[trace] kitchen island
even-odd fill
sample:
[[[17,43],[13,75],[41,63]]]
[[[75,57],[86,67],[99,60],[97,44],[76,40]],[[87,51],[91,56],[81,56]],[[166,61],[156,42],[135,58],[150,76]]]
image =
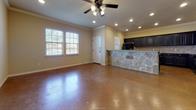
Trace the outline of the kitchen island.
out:
[[[158,75],[160,71],[159,62],[159,52],[155,51],[144,51],[126,50],[108,50],[109,54],[108,59],[110,65],[127,69],[134,70],[151,74]]]

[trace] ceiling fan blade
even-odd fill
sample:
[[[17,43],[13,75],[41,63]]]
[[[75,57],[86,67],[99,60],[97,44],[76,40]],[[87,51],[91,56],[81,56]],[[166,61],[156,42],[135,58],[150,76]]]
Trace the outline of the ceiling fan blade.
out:
[[[82,0],[87,2],[90,3],[94,3],[90,0]]]
[[[114,4],[104,4],[105,7],[110,8],[118,8],[118,5]]]
[[[89,9],[85,11],[84,14],[86,14],[92,10],[90,9]]]

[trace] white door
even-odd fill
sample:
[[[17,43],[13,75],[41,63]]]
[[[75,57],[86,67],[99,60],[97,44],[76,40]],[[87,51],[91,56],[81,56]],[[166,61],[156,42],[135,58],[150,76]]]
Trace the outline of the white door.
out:
[[[97,37],[93,37],[93,60],[96,64],[97,63],[101,64],[102,52],[102,41],[101,36],[95,36]]]

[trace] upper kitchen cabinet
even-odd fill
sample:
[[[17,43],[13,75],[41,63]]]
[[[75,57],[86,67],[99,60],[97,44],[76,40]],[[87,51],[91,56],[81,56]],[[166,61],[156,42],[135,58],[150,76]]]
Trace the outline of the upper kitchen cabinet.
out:
[[[164,35],[150,36],[138,38],[133,38],[125,39],[125,43],[132,42],[134,43],[135,47],[144,47],[161,46],[185,46],[196,45],[196,30],[195,32],[191,32],[177,33]]]

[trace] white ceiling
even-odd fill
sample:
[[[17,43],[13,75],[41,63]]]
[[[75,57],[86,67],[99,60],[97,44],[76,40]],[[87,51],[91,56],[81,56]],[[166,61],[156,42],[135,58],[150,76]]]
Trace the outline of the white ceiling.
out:
[[[104,3],[114,3],[119,4],[119,8],[117,9],[106,9],[106,15],[103,17],[98,16],[98,17],[93,16],[92,13],[86,14],[88,15],[83,14],[84,11],[90,8],[90,4],[81,0],[45,0],[47,4],[43,5],[39,4],[38,0],[9,0],[9,2],[11,6],[33,12],[51,17],[62,20],[72,23],[88,27],[93,28],[103,25],[108,25],[114,27],[114,23],[118,22],[119,26],[116,28],[122,31],[124,31],[128,27],[129,31],[133,31],[137,30],[137,27],[141,25],[145,29],[154,27],[154,22],[158,22],[161,24],[158,26],[164,26],[168,25],[177,24],[176,19],[176,18],[181,17],[182,21],[177,23],[183,23],[187,22],[194,21],[196,20],[196,0],[188,0],[189,1],[189,5],[187,7],[183,8],[179,8],[179,6],[182,2],[187,1],[187,0],[104,0]],[[154,12],[156,16],[150,17],[149,17],[149,12]],[[131,18],[135,19],[133,23],[129,23],[129,21],[130,17]],[[97,23],[95,24],[92,23],[93,20],[96,20]]]

